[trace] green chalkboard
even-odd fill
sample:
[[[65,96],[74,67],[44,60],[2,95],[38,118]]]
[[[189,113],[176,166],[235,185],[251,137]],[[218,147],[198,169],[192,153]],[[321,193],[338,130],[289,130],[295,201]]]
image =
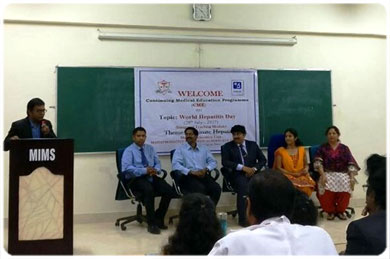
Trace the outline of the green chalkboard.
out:
[[[319,144],[325,141],[324,130],[332,124],[331,78],[331,71],[299,70],[258,70],[258,94],[260,121],[260,146],[267,146],[271,135],[279,133],[283,133],[285,129],[291,127],[296,129],[305,146]]]
[[[57,67],[57,133],[59,138],[73,138],[75,142],[75,152],[95,152],[114,151],[119,147],[128,145],[131,141],[131,132],[134,127],[134,68],[107,67]],[[323,134],[326,127],[332,124],[331,81],[331,71],[297,70],[258,70],[258,98],[259,104],[260,146],[267,146],[270,136],[276,133],[281,133],[290,126],[297,129],[301,138],[305,145],[312,145],[322,143],[325,139]]]
[[[113,151],[120,147],[128,145],[131,139],[131,132],[134,127],[134,68],[119,68],[111,67],[107,68],[95,67],[57,67],[57,133],[59,138],[70,138],[74,139],[75,147],[75,152],[96,152]]]

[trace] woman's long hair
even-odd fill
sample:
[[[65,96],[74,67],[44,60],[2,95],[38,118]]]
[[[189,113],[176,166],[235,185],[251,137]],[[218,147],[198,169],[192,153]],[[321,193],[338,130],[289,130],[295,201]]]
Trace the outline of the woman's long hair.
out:
[[[287,132],[288,132],[292,134],[295,138],[297,138],[295,141],[295,145],[298,147],[299,146],[303,146],[303,145],[302,141],[298,138],[298,132],[293,128],[288,128],[284,131],[284,135],[285,137]],[[287,144],[284,140],[284,145],[285,149],[287,146]]]
[[[164,255],[207,255],[213,247],[216,241],[223,237],[222,229],[219,221],[216,215],[215,206],[212,200],[203,194],[197,193],[193,193],[184,196],[179,215],[179,221],[175,233],[169,237],[168,244],[163,247],[162,251]]]

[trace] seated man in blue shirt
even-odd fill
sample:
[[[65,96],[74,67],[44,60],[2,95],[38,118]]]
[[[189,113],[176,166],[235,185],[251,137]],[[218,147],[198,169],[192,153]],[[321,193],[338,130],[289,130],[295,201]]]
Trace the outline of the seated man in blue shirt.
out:
[[[27,117],[23,119],[13,122],[11,128],[8,133],[4,141],[4,151],[9,151],[10,147],[11,140],[15,140],[27,138],[57,138],[53,131],[51,121],[44,119],[45,113],[46,113],[45,104],[40,98],[33,98],[28,102],[27,107]]]
[[[206,146],[197,143],[198,131],[192,127],[185,128],[185,132],[186,143],[181,145],[175,150],[172,161],[172,169],[175,170],[180,171],[183,175],[178,183],[182,189],[189,193],[202,193],[210,196],[216,206],[219,200],[221,193],[221,188],[210,176],[209,172],[217,167],[217,163],[209,150]]]
[[[157,155],[154,149],[151,145],[145,144],[146,136],[146,131],[143,127],[138,127],[133,130],[132,137],[134,143],[125,149],[122,158],[122,172],[126,174],[126,178],[131,175],[137,176],[130,184],[130,188],[134,191],[140,193],[143,197],[143,203],[146,209],[148,228],[148,232],[155,234],[160,234],[160,229],[167,229],[167,227],[164,223],[164,218],[172,198],[177,197],[172,187],[162,179],[156,175],[160,173],[161,165]],[[159,207],[155,212],[154,208],[154,196],[161,196]]]

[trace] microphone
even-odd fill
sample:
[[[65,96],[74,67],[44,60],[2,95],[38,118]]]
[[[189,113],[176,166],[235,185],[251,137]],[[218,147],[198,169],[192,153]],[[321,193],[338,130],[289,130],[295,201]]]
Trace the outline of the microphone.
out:
[[[47,127],[48,127],[45,120],[42,120],[41,123],[41,129],[42,135],[46,136],[48,133],[46,130],[48,129],[46,128],[45,129],[44,131],[44,127]]]

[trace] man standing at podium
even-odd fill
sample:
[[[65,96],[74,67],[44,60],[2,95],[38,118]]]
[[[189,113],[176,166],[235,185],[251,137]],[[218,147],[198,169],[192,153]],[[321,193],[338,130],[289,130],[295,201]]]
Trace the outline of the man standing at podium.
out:
[[[10,140],[14,140],[26,138],[57,138],[53,131],[51,122],[43,118],[47,110],[45,108],[45,103],[39,98],[33,98],[28,102],[27,107],[27,117],[23,119],[13,122],[11,128],[8,133],[4,141],[4,151],[8,151],[10,148]]]

